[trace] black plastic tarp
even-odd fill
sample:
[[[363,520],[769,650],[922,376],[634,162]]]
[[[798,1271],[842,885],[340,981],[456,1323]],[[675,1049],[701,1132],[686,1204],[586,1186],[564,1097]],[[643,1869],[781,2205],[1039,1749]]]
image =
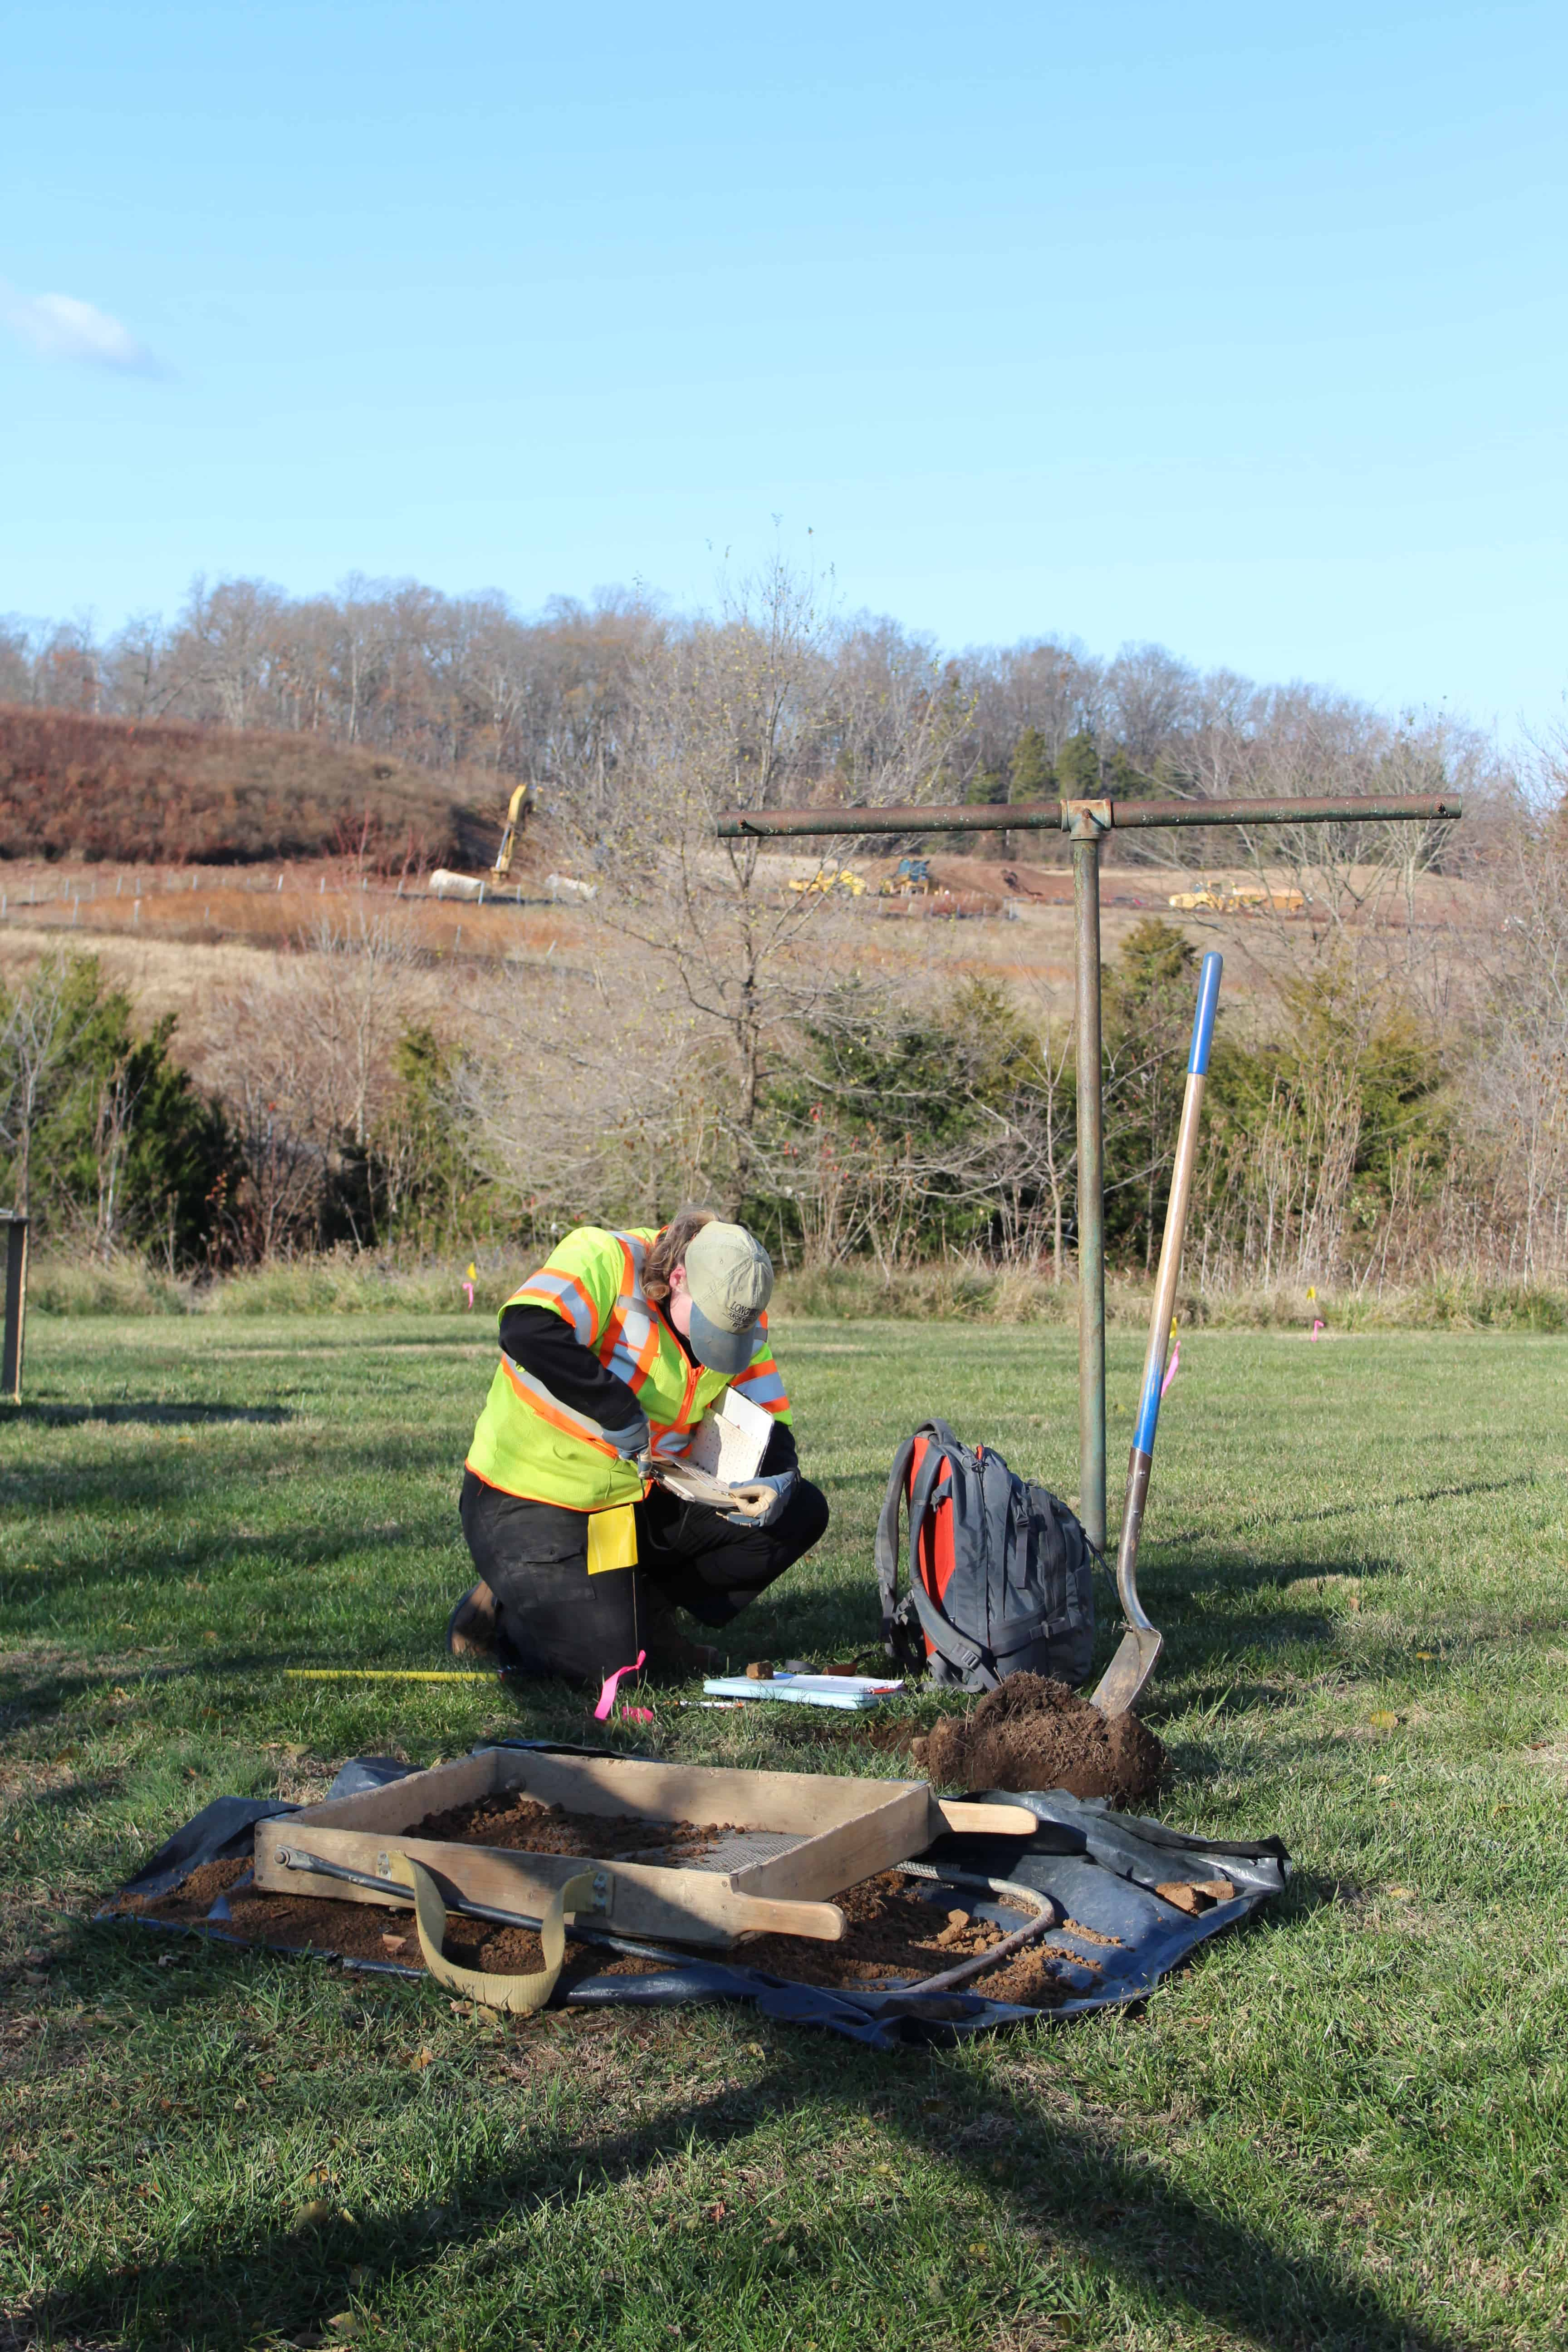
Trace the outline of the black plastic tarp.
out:
[[[1054,1792],[981,1792],[980,1801],[1026,1806],[1040,1824],[1030,1839],[942,1837],[920,1858],[934,1868],[1009,1880],[1053,1898],[1072,1924],[1050,1932],[1052,1959],[1070,1990],[1046,2008],[1035,2011],[963,1989],[931,1995],[805,1986],[743,1965],[674,1954],[668,1969],[643,1975],[596,1975],[576,1981],[563,1997],[572,2006],[663,2006],[697,2000],[745,2000],[771,2018],[827,2028],[878,2050],[961,2036],[1037,2016],[1063,2021],[1140,1999],[1203,1943],[1239,1923],[1286,1885],[1292,1865],[1279,1838],[1240,1842],[1198,1838],[1148,1819],[1115,1813],[1105,1802]],[[137,1895],[166,1893],[202,1863],[247,1852],[257,1822],[297,1810],[280,1803],[226,1798],[210,1804],[161,1849],[123,1891]],[[1016,1905],[952,1885],[914,1880],[910,1890],[1013,1928],[1029,1916]],[[1239,1889],[1235,1898],[1193,1916],[1153,1891],[1162,1883],[1197,1884],[1220,1874]],[[361,1759],[345,1765],[330,1793],[338,1796],[384,1784],[416,1769],[389,1759]],[[200,1932],[227,1942],[228,1900],[220,1895]],[[583,1754],[623,1753],[547,1742],[513,1741],[498,1744]],[[391,1963],[346,1960],[342,1965],[369,1972],[419,1976]]]

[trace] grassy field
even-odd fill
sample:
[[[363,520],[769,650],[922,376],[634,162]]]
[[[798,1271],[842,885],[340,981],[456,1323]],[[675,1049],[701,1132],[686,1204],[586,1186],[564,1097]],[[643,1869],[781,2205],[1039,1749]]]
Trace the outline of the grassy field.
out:
[[[487,1686],[289,1682],[285,1663],[436,1664],[446,1607],[467,1576],[454,1508],[458,1464],[489,1369],[484,1332],[426,1317],[36,1322],[27,1404],[2,1432],[5,2130],[0,2344],[63,2346],[738,2347],[1384,2347],[1418,2352],[1560,2342],[1568,2296],[1562,2153],[1568,2119],[1564,1427],[1568,1343],[1544,1337],[1376,1334],[1310,1345],[1288,1334],[1192,1333],[1163,1423],[1143,1589],[1170,1646],[1151,1713],[1175,1761],[1165,1817],[1219,1834],[1282,1833],[1300,1867],[1289,1895],[1128,2014],[888,2059],[735,2009],[478,2023],[432,1990],[87,1923],[87,1914],[173,1827],[217,1792],[316,1794],[346,1755],[396,1750],[425,1763],[508,1730],[582,1736],[582,1701],[557,1690],[519,1706]],[[868,1537],[896,1440],[933,1409],[1064,1492],[1075,1485],[1073,1337],[1060,1328],[795,1323],[780,1334],[806,1457],[836,1507],[826,1545],[753,1612],[747,1653],[838,1654],[874,1631]],[[803,1727],[660,1706],[655,1742],[689,1759],[866,1769],[867,1760]],[[1131,1402],[1138,1344],[1112,1335],[1113,1397]]]

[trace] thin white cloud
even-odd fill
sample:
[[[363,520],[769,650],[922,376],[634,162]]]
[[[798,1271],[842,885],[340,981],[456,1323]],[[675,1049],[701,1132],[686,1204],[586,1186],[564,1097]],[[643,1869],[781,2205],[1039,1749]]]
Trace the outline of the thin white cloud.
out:
[[[42,358],[141,373],[156,371],[153,355],[119,320],[88,301],[57,292],[27,297],[10,288],[0,285],[0,316],[14,334]]]

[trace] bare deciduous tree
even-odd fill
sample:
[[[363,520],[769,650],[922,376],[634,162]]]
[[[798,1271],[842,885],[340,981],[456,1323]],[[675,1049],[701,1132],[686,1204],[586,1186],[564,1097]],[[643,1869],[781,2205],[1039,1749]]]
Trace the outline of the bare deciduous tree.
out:
[[[23,1216],[30,1213],[33,1142],[43,1101],[68,1053],[70,1034],[65,964],[59,957],[47,956],[40,961],[23,989],[10,998],[0,1036],[0,1140],[16,1165],[15,1211]]]

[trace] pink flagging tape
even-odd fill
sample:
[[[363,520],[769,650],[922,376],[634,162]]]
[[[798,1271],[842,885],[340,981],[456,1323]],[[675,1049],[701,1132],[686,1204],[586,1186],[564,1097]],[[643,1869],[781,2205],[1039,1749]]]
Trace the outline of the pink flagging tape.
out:
[[[646,1651],[640,1651],[635,1663],[616,1671],[605,1678],[598,1702],[594,1711],[595,1720],[605,1721],[609,1717],[616,1698],[618,1684],[624,1675],[635,1674],[642,1668],[646,1659]]]
[[[1176,1373],[1179,1365],[1180,1349],[1178,1341],[1173,1352],[1163,1380],[1160,1394],[1163,1399]]]

